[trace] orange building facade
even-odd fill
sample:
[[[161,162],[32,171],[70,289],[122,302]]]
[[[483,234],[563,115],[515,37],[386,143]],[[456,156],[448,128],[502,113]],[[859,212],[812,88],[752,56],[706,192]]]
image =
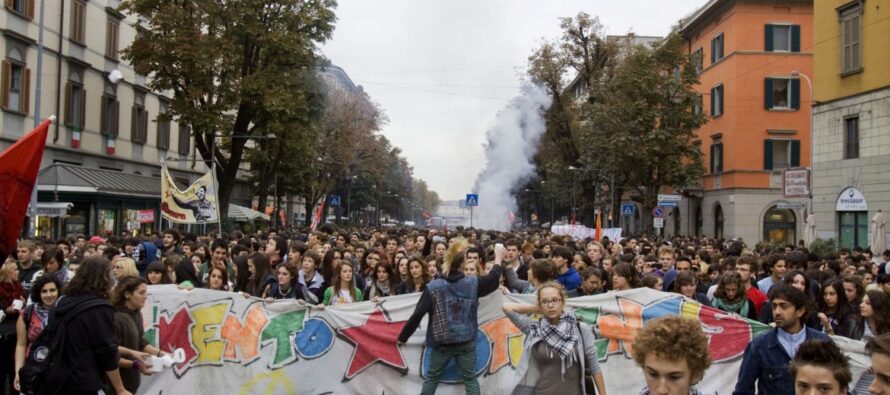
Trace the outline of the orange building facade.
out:
[[[694,234],[712,237],[742,238],[752,246],[757,242],[794,243],[803,237],[802,213],[807,197],[783,197],[782,185],[783,170],[810,166],[811,83],[808,79],[812,74],[813,1],[754,1],[712,0],[683,22],[680,32],[686,40],[688,52],[700,70],[700,84],[696,87],[703,97],[701,109],[710,119],[696,132],[706,168],[700,191],[687,191],[678,208],[674,208],[665,225],[666,234]]]

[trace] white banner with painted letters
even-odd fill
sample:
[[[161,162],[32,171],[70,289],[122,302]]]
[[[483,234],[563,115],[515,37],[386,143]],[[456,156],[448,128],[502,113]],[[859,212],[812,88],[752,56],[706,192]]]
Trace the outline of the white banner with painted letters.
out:
[[[143,379],[139,394],[416,394],[420,392],[430,350],[424,346],[426,319],[405,347],[397,345],[397,336],[413,311],[420,294],[386,297],[378,303],[364,302],[329,307],[324,310],[310,309],[291,301],[266,302],[232,293],[199,289],[187,291],[170,286],[149,286],[149,300],[142,311],[148,341],[166,351],[180,348],[185,351],[185,362]],[[595,328],[598,356],[610,394],[636,394],[645,386],[643,374],[631,358],[633,339],[645,322],[658,316],[679,314],[698,320],[709,337],[713,363],[697,388],[708,393],[731,394],[737,376],[743,351],[753,337],[767,330],[767,326],[730,315],[674,294],[642,289],[571,299],[568,304],[580,319]],[[523,350],[523,336],[501,312],[501,305],[507,301],[533,303],[534,295],[506,295],[496,292],[480,301],[476,373],[485,394],[499,395],[511,392],[519,379],[516,372]],[[463,394],[463,387],[453,362],[444,375],[437,394]],[[857,377],[868,359],[861,352],[861,342],[852,342],[845,347],[855,359]]]

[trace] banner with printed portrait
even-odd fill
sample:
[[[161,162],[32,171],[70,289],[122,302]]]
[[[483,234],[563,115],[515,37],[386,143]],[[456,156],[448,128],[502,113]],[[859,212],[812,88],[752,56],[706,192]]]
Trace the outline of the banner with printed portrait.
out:
[[[149,287],[148,301],[142,311],[146,340],[166,351],[184,349],[184,362],[142,379],[139,394],[417,394],[428,371],[431,348],[424,345],[426,318],[406,344],[397,344],[397,337],[418,303],[419,293],[382,298],[378,303],[364,302],[330,306],[323,310],[298,304],[294,299],[268,302],[234,293],[201,289],[187,291],[166,285]],[[733,391],[745,348],[754,337],[769,330],[768,326],[705,306],[676,294],[642,288],[571,299],[566,306],[594,330],[597,355],[609,394],[637,394],[645,385],[644,373],[632,359],[635,336],[648,320],[666,315],[680,315],[698,321],[709,340],[709,349],[713,363],[697,387],[705,393],[729,394]],[[476,374],[484,394],[509,394],[520,380],[518,372],[525,349],[524,336],[501,311],[504,302],[535,303],[535,296],[496,292],[480,300],[476,349]],[[852,359],[854,381],[858,379],[868,363],[861,342],[836,340]],[[463,394],[464,388],[453,360],[444,373],[436,394]]]
[[[214,223],[220,221],[216,186],[214,180],[213,173],[209,172],[200,178],[185,190],[179,190],[174,183],[166,167],[163,165],[161,176],[161,211],[163,218],[175,223],[188,224],[197,224]]]

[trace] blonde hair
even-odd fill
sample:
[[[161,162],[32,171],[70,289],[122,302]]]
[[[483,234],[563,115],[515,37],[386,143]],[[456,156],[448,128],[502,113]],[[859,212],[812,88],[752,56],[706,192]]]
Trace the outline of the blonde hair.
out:
[[[542,284],[537,288],[537,300],[540,305],[541,291],[546,288],[551,288],[556,289],[559,293],[564,303],[568,299],[567,292],[563,285],[555,281],[549,281]]]
[[[455,257],[464,253],[467,248],[469,244],[465,238],[460,237],[452,240],[452,241],[444,257],[442,268],[443,273],[447,276],[447,274],[451,271],[452,267],[452,262]],[[460,270],[460,266],[456,269]]]
[[[11,283],[19,280],[14,274],[13,274],[17,266],[16,262],[10,260],[3,263],[0,267],[0,283]]]
[[[115,257],[112,261],[112,267],[121,263],[123,272],[121,277],[132,276],[140,277],[140,275],[135,263],[135,262],[132,258],[124,257]]]

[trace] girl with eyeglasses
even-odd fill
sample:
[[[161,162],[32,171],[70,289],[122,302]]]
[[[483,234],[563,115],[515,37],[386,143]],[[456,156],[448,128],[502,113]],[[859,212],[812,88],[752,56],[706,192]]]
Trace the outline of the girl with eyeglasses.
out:
[[[512,394],[527,394],[542,393],[566,395],[579,395],[587,393],[589,384],[595,386],[597,394],[606,394],[604,378],[598,363],[594,335],[591,328],[577,319],[573,311],[564,309],[567,294],[563,286],[555,282],[548,282],[538,287],[537,304],[533,305],[514,303],[507,303],[502,307],[503,311],[517,328],[525,335],[524,350],[517,372],[522,378]],[[539,314],[543,317],[536,321],[530,319],[529,314]],[[592,376],[592,382],[585,380],[585,376]]]

